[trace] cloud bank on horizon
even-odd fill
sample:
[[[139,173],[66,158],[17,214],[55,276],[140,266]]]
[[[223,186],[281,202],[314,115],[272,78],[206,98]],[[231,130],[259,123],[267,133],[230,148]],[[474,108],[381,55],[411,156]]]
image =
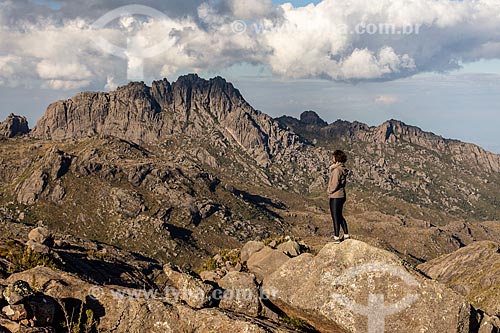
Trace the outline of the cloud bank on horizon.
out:
[[[93,24],[101,15],[130,2],[118,0],[76,2],[55,1],[5,0],[0,5],[0,86],[30,86],[61,90],[79,89],[91,86],[111,89],[126,81],[126,65],[113,54],[96,46],[96,39],[103,38],[125,49],[131,47],[143,49],[167,39],[169,43],[163,51],[145,61],[145,71],[158,78],[170,76],[183,71],[216,71],[240,64],[251,64],[265,68],[277,77],[298,79],[305,78],[319,78],[337,81],[391,80],[426,72],[443,72],[459,69],[462,64],[480,60],[500,58],[500,0],[376,0],[326,0],[298,8],[290,3],[274,6],[271,0],[228,0],[206,1],[192,0],[180,2],[144,1],[140,3],[166,13],[164,17],[122,16],[97,30]]]

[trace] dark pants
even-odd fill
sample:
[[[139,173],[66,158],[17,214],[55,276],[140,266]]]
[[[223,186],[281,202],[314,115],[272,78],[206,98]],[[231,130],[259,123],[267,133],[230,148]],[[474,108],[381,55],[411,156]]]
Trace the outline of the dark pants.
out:
[[[343,215],[343,207],[346,201],[346,198],[330,198],[330,210],[334,226],[334,233],[336,237],[339,237],[340,231],[340,227],[342,227],[344,234],[348,234],[348,230],[347,223]]]

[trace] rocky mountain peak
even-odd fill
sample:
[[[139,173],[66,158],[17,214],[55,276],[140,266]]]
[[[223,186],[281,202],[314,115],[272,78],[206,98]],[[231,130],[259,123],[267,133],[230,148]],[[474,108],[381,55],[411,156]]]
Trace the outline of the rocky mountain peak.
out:
[[[158,104],[151,94],[151,88],[143,82],[131,82],[125,86],[120,87],[116,90],[116,94],[121,98],[119,99],[132,101],[133,100],[144,100],[151,101],[151,103],[154,107],[152,109],[159,112],[160,110],[156,107]]]
[[[199,77],[199,75],[195,73],[191,73],[189,74],[183,75],[178,78],[176,82],[178,84],[182,84],[191,86],[202,83],[206,83],[208,81],[204,79]]]
[[[391,135],[396,137],[398,139],[409,139],[412,137],[419,137],[423,138],[424,137],[428,138],[432,137],[434,139],[442,139],[442,137],[438,136],[433,133],[423,131],[421,128],[415,126],[411,126],[399,120],[392,119],[380,125],[380,128],[386,128],[387,130],[385,134],[385,140],[390,140]]]
[[[28,134],[29,130],[28,123],[26,117],[14,115],[15,114],[10,114],[4,122],[0,122],[0,137],[9,138],[23,135]]]
[[[142,82],[133,82],[108,93],[98,93],[90,92],[78,94],[72,99],[51,104],[34,129],[32,135],[37,138],[54,139],[82,138],[99,134],[112,136],[138,143],[154,143],[162,141],[172,135],[181,134],[196,138],[203,138],[217,130],[224,139],[239,146],[261,165],[267,165],[278,150],[282,151],[299,141],[292,133],[283,129],[270,117],[252,108],[233,85],[220,77],[206,80],[195,74],[188,74],[171,83],[166,79],[153,82],[151,88]]]
[[[308,125],[314,125],[323,127],[328,125],[329,124],[322,119],[320,117],[316,112],[312,111],[304,111],[300,116],[300,121],[305,124]]]

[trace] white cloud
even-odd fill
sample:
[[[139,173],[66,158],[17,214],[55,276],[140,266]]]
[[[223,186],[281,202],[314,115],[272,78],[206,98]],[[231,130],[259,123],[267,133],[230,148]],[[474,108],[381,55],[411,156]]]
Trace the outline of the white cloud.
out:
[[[333,72],[331,76],[340,79],[375,79],[383,77],[388,74],[394,74],[406,70],[413,70],[415,66],[414,60],[410,58],[407,54],[403,55],[397,55],[391,47],[384,47],[378,51],[377,55],[367,49],[355,49],[348,58],[344,59],[341,63],[341,72],[337,73]]]
[[[11,76],[15,74],[20,68],[19,68],[21,64],[22,59],[20,57],[12,55],[8,55],[6,56],[0,56],[0,76]]]
[[[117,89],[119,85],[115,82],[114,81],[114,77],[112,76],[108,76],[107,78],[107,82],[104,88],[107,90],[112,91]]]
[[[388,105],[395,104],[398,100],[396,96],[392,95],[380,95],[375,97],[375,103],[379,104]]]
[[[57,90],[72,90],[84,88],[90,85],[91,81],[87,80],[54,80],[50,79],[52,80],[45,80],[42,85],[41,87],[44,88],[52,89]]]
[[[341,81],[390,80],[425,72],[454,70],[462,64],[484,58],[491,59],[500,58],[500,18],[497,14],[500,9],[498,0],[453,1],[449,0],[428,1],[384,0],[375,1],[355,0],[324,0],[318,4],[299,7],[288,4],[273,8],[271,0],[228,0],[212,2],[191,1],[199,7],[194,16],[176,17],[165,20],[136,20],[131,17],[122,17],[119,24],[96,30],[89,28],[93,22],[82,6],[80,17],[71,16],[66,19],[47,15],[28,20],[16,19],[16,24],[1,24],[13,21],[13,8],[19,3],[28,8],[30,1],[8,2],[0,7],[0,85],[13,86],[19,84],[38,85],[60,89],[100,85],[109,88],[126,80],[127,65],[125,61],[99,49],[94,42],[97,37],[102,37],[123,48],[127,48],[127,38],[136,31],[141,31],[141,38],[133,39],[145,48],[166,39],[170,42],[163,53],[145,61],[145,69],[149,76],[172,75],[179,71],[217,71],[243,62],[264,66],[277,76],[288,78],[327,78]],[[383,34],[378,24],[392,23],[397,31],[412,27],[414,34]],[[103,10],[112,9],[115,2],[109,0],[98,3]],[[245,19],[236,32],[234,21]],[[77,13],[76,7],[71,7],[71,11]]]
[[[8,55],[4,56],[0,56],[0,86],[12,87],[21,86],[26,86],[25,78],[30,76],[32,73],[30,69],[31,65],[30,63],[21,57],[16,55]]]
[[[61,61],[57,62],[46,60],[42,60],[37,66],[37,72],[42,79],[51,79],[49,80],[57,79],[76,80],[87,79],[93,76],[92,74],[85,65],[78,63],[66,63]]]

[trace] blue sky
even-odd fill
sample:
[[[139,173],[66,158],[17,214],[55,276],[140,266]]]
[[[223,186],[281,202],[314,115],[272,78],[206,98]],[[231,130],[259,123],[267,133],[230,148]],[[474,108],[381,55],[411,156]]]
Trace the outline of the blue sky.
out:
[[[163,53],[144,61],[143,80],[148,83],[166,76],[172,82],[181,74],[197,72],[206,78],[221,75],[232,81],[254,107],[275,117],[286,114],[296,116],[305,110],[316,110],[328,123],[337,119],[354,120],[376,125],[393,118],[449,138],[454,138],[478,144],[496,153],[500,153],[500,67],[500,19],[494,13],[500,11],[500,6],[486,0],[470,2],[414,0],[411,4],[404,0],[382,0],[371,2],[354,0],[290,1],[293,5],[278,11],[278,6],[289,1],[263,0],[188,0],[181,2],[144,0],[138,2],[166,13],[175,45]],[[86,5],[58,0],[21,0],[0,4],[0,119],[12,112],[26,115],[32,127],[43,113],[47,105],[55,100],[69,98],[81,90],[109,90],[128,82],[127,61],[98,49],[91,31],[85,27],[107,12],[129,2],[125,0],[90,0]],[[351,29],[361,22],[385,23],[387,19],[422,24],[420,34],[404,35],[357,34],[345,35],[337,31],[341,25]],[[124,28],[114,26],[97,33],[119,41]],[[140,26],[151,35],[165,35],[154,20]],[[246,22],[246,31],[235,31],[233,22]],[[265,21],[266,31],[252,30],[254,25],[263,26]],[[317,4],[316,8],[302,8],[311,2]]]

